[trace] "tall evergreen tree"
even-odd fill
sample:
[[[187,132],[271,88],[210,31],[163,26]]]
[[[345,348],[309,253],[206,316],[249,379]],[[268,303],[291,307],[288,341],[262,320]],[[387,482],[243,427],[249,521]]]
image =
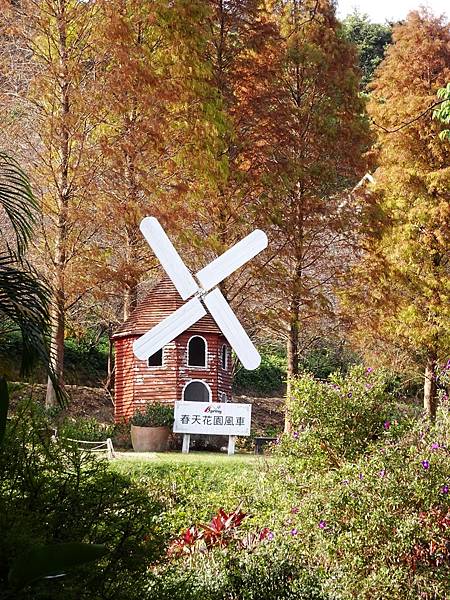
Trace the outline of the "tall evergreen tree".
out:
[[[366,90],[373,77],[376,67],[380,64],[384,57],[387,48],[392,41],[392,25],[386,24],[372,23],[369,19],[368,15],[359,13],[355,11],[343,20],[343,31],[346,39],[357,47],[359,64],[362,73],[361,82],[361,87]]]

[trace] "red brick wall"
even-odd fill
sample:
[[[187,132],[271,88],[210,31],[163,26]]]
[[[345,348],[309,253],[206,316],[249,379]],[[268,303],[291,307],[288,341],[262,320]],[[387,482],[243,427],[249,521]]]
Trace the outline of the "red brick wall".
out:
[[[182,400],[183,389],[190,380],[198,380],[205,381],[211,389],[213,402],[219,401],[219,391],[225,392],[231,401],[231,352],[227,342],[223,336],[211,333],[202,335],[207,341],[207,368],[189,367],[187,363],[187,344],[193,333],[186,332],[164,348],[162,367],[148,367],[147,362],[138,360],[133,353],[132,345],[137,336],[120,338],[115,341],[115,421],[129,420],[137,409],[149,402],[163,402],[172,403],[176,400]],[[221,366],[221,351],[223,344],[227,345],[229,354],[226,371]]]
[[[114,395],[115,401],[114,414],[115,422],[127,421],[132,415],[134,411],[133,406],[134,384],[133,379],[134,355],[132,351],[132,343],[135,338],[122,338],[115,341],[115,384]]]

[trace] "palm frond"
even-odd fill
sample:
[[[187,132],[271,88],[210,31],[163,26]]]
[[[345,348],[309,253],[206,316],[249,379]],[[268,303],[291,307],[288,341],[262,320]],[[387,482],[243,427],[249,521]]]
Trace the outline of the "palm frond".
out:
[[[31,267],[22,262],[19,268],[10,253],[0,253],[0,313],[3,317],[16,324],[22,334],[24,350],[23,354],[22,371],[25,375],[30,372],[40,351],[42,340],[48,327],[49,318],[48,309],[49,297],[47,288],[38,281]]]
[[[48,308],[50,304],[51,291],[45,282],[40,281],[37,274],[31,266],[23,258],[19,264],[10,252],[0,253],[0,317],[14,324],[21,334],[23,345],[21,371],[23,375],[29,374],[37,362],[44,364],[54,385],[58,400],[62,406],[65,402],[65,395],[58,383],[57,378],[50,365],[47,337],[50,319]]]
[[[0,151],[0,206],[7,217],[15,237],[18,257],[22,257],[30,238],[34,224],[35,224],[38,205],[31,189],[29,181],[24,172],[16,161],[5,153]]]

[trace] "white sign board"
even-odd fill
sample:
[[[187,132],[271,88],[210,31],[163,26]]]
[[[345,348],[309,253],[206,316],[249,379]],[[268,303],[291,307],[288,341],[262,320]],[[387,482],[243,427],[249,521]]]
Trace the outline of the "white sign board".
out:
[[[173,431],[176,433],[191,434],[223,435],[230,436],[249,436],[251,423],[251,404],[225,403],[211,403],[180,401],[175,402]]]

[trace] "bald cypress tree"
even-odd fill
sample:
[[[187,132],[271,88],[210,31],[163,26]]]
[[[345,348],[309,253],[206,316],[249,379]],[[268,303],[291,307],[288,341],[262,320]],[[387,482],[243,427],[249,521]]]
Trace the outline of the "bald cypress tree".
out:
[[[447,356],[450,346],[450,285],[449,270],[450,248],[450,146],[439,138],[440,125],[433,117],[431,108],[436,102],[436,91],[450,79],[450,28],[446,22],[424,11],[410,13],[405,23],[394,28],[394,41],[376,74],[369,111],[377,132],[378,169],[375,174],[376,183],[370,194],[370,208],[362,236],[363,258],[353,272],[353,285],[347,296],[347,308],[351,311],[355,331],[364,339],[372,335],[393,353],[402,353],[420,369],[424,376],[424,407],[429,417],[433,418],[436,411],[436,370],[440,360]]]

